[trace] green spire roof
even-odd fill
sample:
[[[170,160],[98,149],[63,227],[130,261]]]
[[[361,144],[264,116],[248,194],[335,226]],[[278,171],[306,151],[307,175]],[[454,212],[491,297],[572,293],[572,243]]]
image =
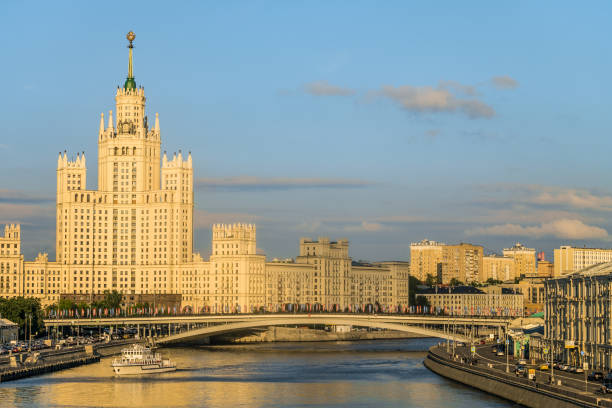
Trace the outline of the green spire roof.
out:
[[[126,37],[129,42],[128,49],[129,47],[129,58],[128,75],[126,80],[124,84],[124,90],[136,90],[136,83],[133,74],[133,41],[136,36],[131,30]]]

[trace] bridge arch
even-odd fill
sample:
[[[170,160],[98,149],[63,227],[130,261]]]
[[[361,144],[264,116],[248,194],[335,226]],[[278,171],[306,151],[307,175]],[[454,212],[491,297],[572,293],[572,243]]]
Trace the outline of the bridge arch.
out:
[[[197,328],[157,339],[157,343],[164,344],[172,344],[197,341],[197,340],[247,329],[253,329],[273,326],[296,325],[345,325],[392,330],[422,335],[428,337],[435,337],[445,339],[463,341],[469,341],[465,336],[457,334],[447,334],[440,331],[417,326],[382,321],[378,319],[356,318],[337,318],[314,315],[306,319],[302,318],[290,317],[278,319],[255,319],[246,321],[227,323],[222,323],[210,326]]]

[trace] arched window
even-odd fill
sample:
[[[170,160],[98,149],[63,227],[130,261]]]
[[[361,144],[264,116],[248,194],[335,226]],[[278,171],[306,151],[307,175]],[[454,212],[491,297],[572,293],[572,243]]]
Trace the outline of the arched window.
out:
[[[133,153],[131,154],[136,155],[136,147],[133,147]]]
[[[114,155],[118,155],[118,147],[115,147],[114,150]]]

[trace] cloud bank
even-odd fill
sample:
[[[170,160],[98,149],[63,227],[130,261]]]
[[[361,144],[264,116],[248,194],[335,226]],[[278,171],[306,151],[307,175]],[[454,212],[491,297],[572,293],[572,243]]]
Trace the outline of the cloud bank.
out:
[[[439,113],[443,112],[452,113],[458,112],[467,115],[470,119],[481,118],[492,118],[495,114],[495,110],[489,105],[475,98],[467,99],[459,98],[447,89],[439,87],[433,88],[428,86],[418,87],[407,85],[395,87],[388,85],[384,85],[379,94],[397,103],[404,109],[411,112],[424,113],[424,112],[435,113]]]
[[[473,236],[519,236],[540,238],[546,236],[564,239],[574,239],[578,240],[587,239],[604,239],[608,237],[608,232],[604,229],[596,226],[588,225],[581,221],[576,219],[561,219],[537,225],[525,226],[517,224],[510,224],[496,225],[471,229],[466,231],[466,235]]]
[[[269,178],[246,176],[242,177],[216,178],[198,178],[195,183],[198,188],[213,189],[228,191],[259,191],[282,190],[309,189],[333,189],[364,188],[374,184],[365,180],[351,179],[335,179],[313,178]]]
[[[38,196],[28,193],[21,191],[14,190],[0,189],[0,203],[15,204],[38,204],[54,202],[56,198],[52,197]]]

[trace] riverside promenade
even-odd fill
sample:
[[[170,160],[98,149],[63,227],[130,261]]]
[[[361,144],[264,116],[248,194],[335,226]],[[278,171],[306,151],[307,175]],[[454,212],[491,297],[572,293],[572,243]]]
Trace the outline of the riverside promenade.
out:
[[[19,361],[28,355],[23,353],[15,355],[17,362],[17,366],[10,366],[8,357],[3,357],[0,361],[0,382],[10,381],[53,372],[96,362],[100,361],[100,358],[110,356],[119,353],[124,346],[139,341],[131,340],[124,340],[107,343],[103,343],[97,344],[92,347],[92,352],[88,353],[84,345],[67,348],[60,350],[46,350],[39,353],[39,358],[36,362],[28,364]]]
[[[449,353],[445,345],[431,347],[423,365],[432,371],[442,376],[530,408],[541,408],[554,407],[558,408],[583,407],[612,407],[612,399],[593,391],[595,387],[586,392],[568,384],[558,385],[551,385],[545,380],[546,374],[538,376],[535,381],[505,371],[505,366],[496,365],[485,360],[476,355],[479,359],[477,364],[469,364],[469,358],[470,352],[469,347],[459,347]]]

